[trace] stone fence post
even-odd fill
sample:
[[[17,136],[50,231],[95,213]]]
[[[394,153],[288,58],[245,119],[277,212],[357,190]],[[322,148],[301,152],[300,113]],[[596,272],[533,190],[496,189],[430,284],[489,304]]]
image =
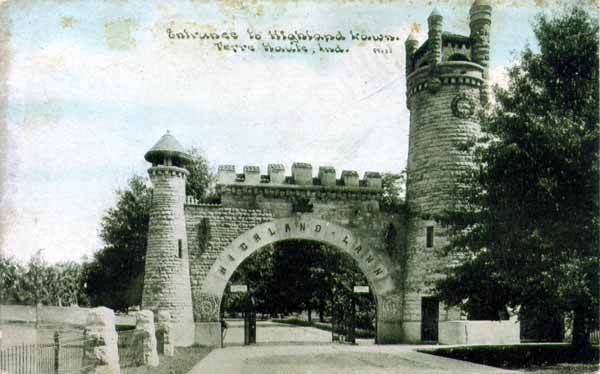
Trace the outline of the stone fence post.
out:
[[[134,343],[141,346],[140,359],[142,365],[153,367],[158,366],[159,362],[155,329],[154,322],[154,315],[152,311],[148,310],[143,310],[138,312],[136,318],[136,324],[134,336]]]
[[[112,310],[105,307],[99,307],[90,310],[87,315],[85,331],[84,356],[83,360],[86,374],[120,374],[119,358],[118,351],[118,339],[115,327],[115,316]]]
[[[156,317],[157,322],[156,329],[156,333],[158,344],[158,351],[166,356],[174,356],[174,351],[175,345],[172,327],[171,324],[171,313],[167,310],[158,310]]]

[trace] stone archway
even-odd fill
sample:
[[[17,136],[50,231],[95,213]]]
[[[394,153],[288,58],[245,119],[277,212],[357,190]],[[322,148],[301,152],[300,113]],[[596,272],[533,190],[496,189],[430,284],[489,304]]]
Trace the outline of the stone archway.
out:
[[[235,271],[245,259],[264,247],[284,240],[307,240],[327,244],[349,255],[353,258],[367,279],[376,301],[378,310],[382,309],[378,316],[389,319],[390,305],[390,298],[397,299],[397,287],[392,274],[393,269],[391,260],[384,255],[374,252],[362,244],[359,236],[351,230],[338,224],[306,215],[298,215],[290,217],[281,218],[260,224],[244,232],[227,245],[215,260],[203,282],[201,290],[194,295],[194,302],[199,304],[194,308],[198,311],[196,325],[203,331],[197,331],[196,335],[214,339],[219,336],[216,332],[220,330],[219,315],[222,300],[227,283]],[[378,339],[386,338],[377,331]],[[395,312],[400,308],[394,308]]]
[[[381,254],[376,255],[362,245],[359,237],[349,229],[334,223],[308,216],[297,215],[293,217],[278,219],[258,225],[245,232],[234,240],[226,247],[213,264],[196,299],[199,303],[200,318],[202,322],[218,322],[221,301],[228,281],[235,271],[247,257],[264,247],[281,241],[294,239],[314,241],[326,244],[336,248],[350,255],[357,263],[359,267],[366,277],[375,297],[379,304],[380,297],[394,292],[395,287],[391,274],[390,260],[386,258],[382,258]]]

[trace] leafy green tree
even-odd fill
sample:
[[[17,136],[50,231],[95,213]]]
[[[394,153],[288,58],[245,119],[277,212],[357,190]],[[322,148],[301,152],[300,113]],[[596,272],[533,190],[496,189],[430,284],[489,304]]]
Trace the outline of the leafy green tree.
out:
[[[382,173],[382,182],[383,194],[381,204],[384,209],[393,209],[404,202],[405,190],[406,176],[406,172],[405,170],[398,174],[396,173]]]
[[[100,236],[105,244],[104,248],[95,253],[92,260],[84,265],[84,282],[86,286],[86,293],[92,305],[104,305],[117,310],[125,310],[130,306],[135,306],[141,303],[150,208],[152,199],[152,189],[147,179],[140,176],[133,176],[128,182],[128,188],[116,191],[117,201],[115,207],[108,209],[101,222]],[[214,178],[206,160],[198,149],[192,148],[190,152],[194,161],[185,167],[191,172],[186,181],[186,192],[203,202],[211,193],[211,183]]]
[[[74,262],[65,262],[54,264],[48,264],[44,259],[40,249],[24,266],[12,258],[0,258],[0,302],[5,303],[33,305],[54,305],[58,306],[73,305],[86,305],[86,300],[83,295],[82,272],[82,265]]]
[[[84,287],[83,270],[84,268],[82,264],[71,261],[57,263],[59,264],[53,265],[58,273],[58,278],[61,286],[59,294],[57,296],[57,305],[61,306],[66,305],[88,305],[89,301],[86,296]]]
[[[509,70],[509,88],[495,88],[496,106],[482,116],[482,127],[488,135],[472,148],[479,167],[466,172],[456,193],[458,206],[439,219],[450,224],[451,239],[447,252],[462,258],[463,264],[449,271],[448,278],[438,284],[440,297],[453,306],[465,302],[467,308],[484,307],[488,316],[505,305],[514,307],[522,305],[541,314],[549,312],[547,306],[574,313],[572,345],[578,349],[587,345],[589,329],[598,327],[599,289],[598,271],[600,263],[598,253],[599,238],[598,163],[599,130],[598,111],[598,22],[581,9],[574,8],[555,18],[539,15],[533,28],[541,50],[536,52],[528,48],[522,54],[517,64]]]
[[[186,191],[187,195],[193,196],[200,201],[209,202],[218,202],[219,198],[216,194],[214,187],[216,175],[212,171],[202,150],[196,147],[192,147],[188,152],[192,157],[194,161],[185,167],[190,173],[186,181]]]
[[[277,243],[254,254],[241,264],[230,280],[230,284],[248,284],[249,294],[254,297],[257,312],[270,315],[281,314],[286,315],[292,313],[307,311],[309,320],[312,321],[312,312],[317,312],[322,323],[326,315],[331,315],[333,302],[348,302],[352,296],[353,285],[367,285],[367,280],[353,258],[334,248],[314,242],[302,240],[289,240]],[[372,328],[375,306],[373,298],[356,298],[360,313],[357,319],[363,328]],[[223,304],[225,312],[231,313],[240,313],[243,299],[246,295],[226,293]]]
[[[129,306],[140,304],[143,285],[144,262],[145,258],[150,206],[152,197],[151,190],[144,178],[135,176],[129,180],[127,189],[117,191],[117,203],[115,207],[108,209],[102,220],[100,235],[105,244],[104,248],[94,254],[93,260],[85,265],[85,273],[86,291],[93,305],[103,305],[118,310],[125,310]]]
[[[17,303],[16,297],[20,296],[20,284],[19,280],[24,271],[23,267],[13,259],[8,257],[2,257],[0,260],[0,301],[3,303]]]
[[[273,276],[273,248],[270,246],[261,249],[243,262],[233,274],[228,284],[230,286],[234,284],[242,284],[248,286],[249,293],[254,299],[256,312],[267,314],[271,314],[275,313],[275,304],[271,293]],[[231,313],[242,313],[244,310],[244,300],[248,295],[240,293],[230,293],[228,288],[224,294],[223,303],[224,311]]]

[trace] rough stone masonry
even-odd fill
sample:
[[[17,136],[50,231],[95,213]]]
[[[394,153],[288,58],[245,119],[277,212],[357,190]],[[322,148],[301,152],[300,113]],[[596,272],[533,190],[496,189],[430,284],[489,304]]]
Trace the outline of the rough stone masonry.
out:
[[[356,171],[342,171],[339,180],[334,167],[318,167],[316,177],[311,164],[294,163],[288,176],[283,165],[271,164],[264,176],[258,166],[245,166],[239,175],[233,165],[219,166],[217,189],[223,199],[220,205],[201,204],[185,194],[186,163],[191,159],[171,134],[166,133],[144,157],[153,164],[149,171],[154,188],[153,205],[151,209],[143,295],[143,308],[171,312],[176,346],[196,344],[220,345],[219,314],[222,296],[228,280],[241,262],[255,251],[278,241],[292,239],[312,240],[331,245],[353,256],[366,276],[377,300],[377,343],[437,341],[437,322],[457,319],[457,310],[446,308],[431,296],[433,284],[451,260],[436,256],[435,251],[446,243],[445,229],[432,218],[451,204],[457,172],[471,166],[471,159],[459,145],[481,134],[475,113],[487,103],[488,85],[489,35],[492,9],[489,1],[476,0],[470,10],[470,35],[466,36],[443,32],[443,16],[434,10],[428,18],[428,40],[420,46],[411,34],[406,41],[407,105],[410,111],[409,152],[407,166],[407,213],[387,212],[378,205],[382,195],[382,178],[378,172],[366,172],[362,180]]]

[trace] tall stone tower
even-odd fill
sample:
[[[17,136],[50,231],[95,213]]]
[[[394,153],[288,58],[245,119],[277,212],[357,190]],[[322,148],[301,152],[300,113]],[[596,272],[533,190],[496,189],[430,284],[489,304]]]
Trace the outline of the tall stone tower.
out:
[[[184,209],[185,197],[185,182],[189,173],[184,167],[187,162],[191,161],[191,157],[185,152],[180,144],[168,131],[145,155],[145,159],[153,165],[148,171],[153,187],[152,206],[150,212],[147,252],[145,262],[145,272],[142,302],[143,308],[155,310],[161,309],[170,310],[174,323],[176,346],[188,346],[193,344],[194,336],[194,327],[187,238]]]
[[[443,31],[443,18],[435,9],[428,18],[428,40],[420,46],[412,35],[405,41],[407,85],[407,105],[410,112],[409,148],[407,167],[407,202],[413,213],[409,223],[407,245],[412,261],[405,288],[407,292],[405,312],[409,314],[412,321],[426,321],[424,302],[434,305],[431,300],[425,300],[431,292],[434,282],[439,276],[439,269],[445,262],[436,263],[435,249],[443,247],[446,242],[446,230],[435,221],[435,216],[451,205],[457,173],[470,165],[472,160],[460,145],[480,135],[480,126],[476,117],[477,111],[487,103],[488,87],[489,36],[492,8],[488,0],[475,0],[470,11],[470,36],[464,36]],[[423,326],[419,329],[415,324],[410,335],[415,337],[417,330],[425,334]]]

